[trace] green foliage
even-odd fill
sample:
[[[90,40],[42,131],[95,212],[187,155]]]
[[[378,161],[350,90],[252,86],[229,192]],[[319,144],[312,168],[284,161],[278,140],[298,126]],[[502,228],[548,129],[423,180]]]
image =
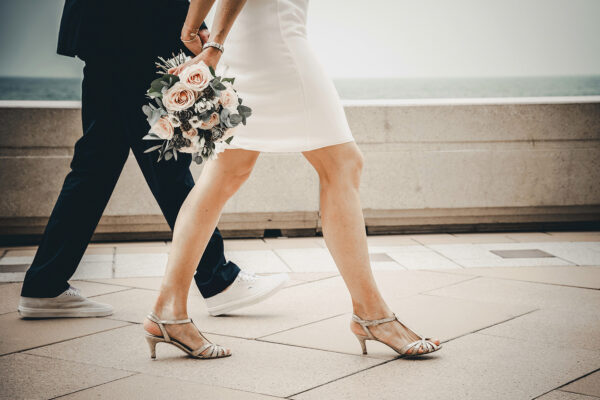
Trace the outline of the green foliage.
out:
[[[144,151],[144,153],[149,153],[156,150],[160,149],[162,146],[162,144],[160,145],[153,146]]]

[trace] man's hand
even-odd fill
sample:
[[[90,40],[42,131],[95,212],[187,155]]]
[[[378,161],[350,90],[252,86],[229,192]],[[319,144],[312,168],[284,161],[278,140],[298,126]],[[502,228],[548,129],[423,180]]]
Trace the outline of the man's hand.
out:
[[[201,53],[203,44],[207,42],[210,34],[208,29],[204,29],[199,32],[194,40],[190,42],[184,42],[184,44],[193,54],[197,55]],[[182,32],[182,37],[184,37],[183,34]]]

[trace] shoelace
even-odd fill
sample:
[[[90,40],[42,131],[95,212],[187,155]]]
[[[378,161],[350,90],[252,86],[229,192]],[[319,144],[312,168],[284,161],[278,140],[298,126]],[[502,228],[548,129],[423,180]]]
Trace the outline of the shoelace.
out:
[[[258,277],[253,273],[249,273],[243,270],[239,272],[239,276],[242,281],[248,282],[252,282],[256,281]]]
[[[72,286],[70,286],[65,293],[68,296],[80,296],[80,290]]]

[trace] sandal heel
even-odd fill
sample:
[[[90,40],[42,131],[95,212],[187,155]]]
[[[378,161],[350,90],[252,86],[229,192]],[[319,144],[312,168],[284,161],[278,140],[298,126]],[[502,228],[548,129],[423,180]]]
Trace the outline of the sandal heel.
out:
[[[156,344],[159,342],[164,341],[160,339],[162,338],[156,338],[151,336],[147,336],[145,337],[149,347],[151,359],[156,359]]]
[[[356,335],[355,333],[355,335],[361,346],[362,350],[362,354],[365,355],[367,354],[366,340],[369,338],[365,336]]]

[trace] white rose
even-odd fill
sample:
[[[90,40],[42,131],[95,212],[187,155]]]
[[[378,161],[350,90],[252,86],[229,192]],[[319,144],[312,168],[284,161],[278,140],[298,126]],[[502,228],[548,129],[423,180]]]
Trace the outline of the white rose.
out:
[[[225,107],[233,111],[237,111],[238,101],[238,96],[230,82],[224,82],[226,89],[220,92],[219,102]]]

